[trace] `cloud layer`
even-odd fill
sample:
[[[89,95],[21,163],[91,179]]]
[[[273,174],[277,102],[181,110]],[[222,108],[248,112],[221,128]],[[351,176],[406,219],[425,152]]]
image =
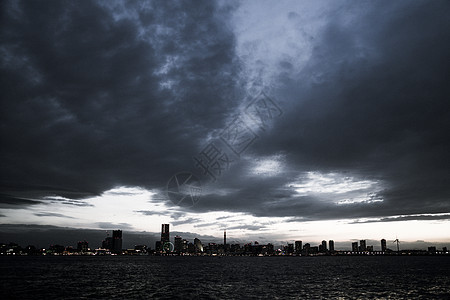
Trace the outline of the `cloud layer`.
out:
[[[226,3],[209,1],[141,3],[132,5],[127,2],[5,1],[2,5],[0,58],[1,76],[1,204],[3,208],[22,208],[39,202],[64,201],[69,205],[90,205],[82,200],[118,186],[137,186],[163,194],[168,178],[178,171],[198,172],[191,158],[219,134],[241,110],[256,90],[263,89],[280,107],[283,114],[273,121],[267,131],[258,131],[258,139],[213,183],[206,183],[203,198],[190,212],[225,211],[250,213],[255,216],[291,217],[297,220],[321,220],[347,218],[382,218],[389,221],[390,216],[450,213],[450,141],[447,136],[450,125],[450,76],[449,5],[448,1],[347,2],[290,3],[270,10],[268,3]]]

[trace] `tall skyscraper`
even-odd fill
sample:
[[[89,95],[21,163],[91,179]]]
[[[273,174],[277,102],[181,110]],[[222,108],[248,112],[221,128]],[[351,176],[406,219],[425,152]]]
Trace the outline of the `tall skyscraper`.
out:
[[[109,250],[113,249],[113,242],[112,237],[109,236],[108,231],[106,231],[107,237],[102,242],[102,247],[103,249],[107,249]]]
[[[162,251],[162,246],[161,241],[156,241],[155,244],[155,250],[158,252]]]
[[[324,239],[321,244],[321,246],[322,252],[326,252],[327,250],[327,243]]]
[[[352,252],[358,252],[358,242],[352,242]]]
[[[381,239],[381,251],[384,252],[385,252],[387,248],[386,244],[386,240],[385,239]]]
[[[288,254],[292,255],[294,252],[294,244],[289,243],[288,243],[286,248],[285,246],[286,254]]]
[[[162,224],[161,235],[161,241],[163,247],[165,242],[166,243],[170,241],[169,224]]]
[[[309,243],[305,243],[303,247],[303,254],[308,255],[309,255],[310,251],[310,247],[311,248]]]
[[[224,230],[224,246],[225,248],[227,243],[226,240],[226,230]]]
[[[300,254],[302,250],[302,241],[295,241],[295,252],[298,254]]]
[[[120,253],[122,250],[122,231],[120,230],[113,230],[112,241],[112,248],[111,250],[117,253]]]
[[[174,248],[175,252],[182,252],[183,248],[183,241],[181,237],[180,236],[176,236],[174,239]]]
[[[335,250],[334,247],[334,241],[333,240],[329,240],[329,251],[332,252]]]
[[[195,252],[203,252],[203,246],[201,242],[198,238],[195,238],[194,241]]]
[[[366,240],[360,240],[360,245],[359,249],[360,247],[359,251],[363,252],[367,250],[366,244]]]

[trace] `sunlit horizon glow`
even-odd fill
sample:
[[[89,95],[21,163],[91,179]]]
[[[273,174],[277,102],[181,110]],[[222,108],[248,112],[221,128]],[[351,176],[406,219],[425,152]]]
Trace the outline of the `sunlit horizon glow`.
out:
[[[413,242],[419,240],[434,242],[450,242],[448,235],[440,229],[449,225],[449,220],[427,220],[393,221],[383,222],[373,218],[311,221],[304,221],[294,220],[290,217],[258,217],[245,213],[237,213],[221,211],[198,213],[182,211],[179,207],[173,206],[169,200],[163,201],[159,199],[155,200],[156,192],[137,187],[116,187],[103,193],[97,197],[83,199],[84,205],[66,205],[64,197],[46,197],[42,203],[26,209],[16,210],[5,210],[4,223],[19,224],[24,223],[16,220],[27,220],[27,224],[48,225],[76,228],[105,230],[120,229],[127,231],[134,231],[158,233],[162,224],[171,224],[171,231],[213,236],[219,239],[225,229],[230,240],[234,239],[251,241],[256,240],[264,242],[276,242],[300,240],[309,241],[317,241],[333,239],[337,242],[364,239],[379,240],[383,238],[392,240],[395,235],[405,241]],[[424,216],[446,216],[450,218],[450,214],[424,214]],[[47,201],[52,199],[56,200],[52,204],[50,213]],[[325,189],[329,189],[328,183]],[[344,189],[349,190],[346,185]]]

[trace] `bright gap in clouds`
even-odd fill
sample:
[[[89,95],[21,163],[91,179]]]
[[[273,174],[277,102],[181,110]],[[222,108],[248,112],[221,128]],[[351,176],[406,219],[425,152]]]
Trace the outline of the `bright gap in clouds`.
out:
[[[266,157],[250,161],[252,162],[249,171],[250,175],[256,175],[260,176],[269,177],[275,176],[281,173],[284,168],[283,157],[279,155],[272,155],[274,156]]]
[[[236,240],[240,242],[246,241],[273,242],[300,240],[314,243],[319,242],[323,239],[345,240],[354,239],[372,239],[391,238],[395,235],[404,240],[422,239],[427,240],[445,240],[449,238],[441,229],[446,224],[450,224],[450,220],[418,220],[379,222],[358,222],[359,220],[335,220],[302,222],[301,218],[296,220],[291,217],[260,217],[242,212],[215,211],[200,213],[185,210],[161,199],[157,199],[157,192],[135,187],[118,187],[105,192],[100,196],[82,200],[83,205],[73,205],[78,200],[72,200],[59,197],[53,197],[51,208],[44,200],[41,204],[31,206],[27,209],[3,209],[5,223],[18,224],[18,220],[25,220],[29,224],[51,225],[76,228],[87,228],[103,230],[121,229],[125,231],[143,231],[159,233],[162,223],[170,223],[172,232],[189,232],[200,235],[207,235],[216,237],[220,240],[225,229],[230,241]],[[373,186],[371,182],[352,180],[343,178],[342,182],[347,183],[323,189],[327,191],[351,191],[358,188],[365,189]],[[318,182],[332,184],[331,175],[321,176],[312,173],[311,178],[319,178]],[[297,187],[304,192],[316,191],[319,186],[312,183]],[[353,189],[347,186],[354,184]]]
[[[378,181],[366,180],[362,180],[342,174],[334,173],[306,172],[303,176],[301,176],[294,182],[287,184],[288,187],[293,188],[301,196],[318,196],[322,198],[328,196],[335,203],[341,205],[345,204],[382,202],[383,200],[377,195],[382,189],[381,185]]]

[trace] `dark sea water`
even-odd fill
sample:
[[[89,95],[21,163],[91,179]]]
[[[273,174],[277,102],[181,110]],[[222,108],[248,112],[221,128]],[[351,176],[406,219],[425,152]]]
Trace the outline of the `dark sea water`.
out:
[[[95,299],[104,298],[139,299],[313,299],[450,299],[450,257],[283,257],[163,257],[143,256],[137,257],[121,256],[44,256],[30,257],[0,257],[1,299]]]

